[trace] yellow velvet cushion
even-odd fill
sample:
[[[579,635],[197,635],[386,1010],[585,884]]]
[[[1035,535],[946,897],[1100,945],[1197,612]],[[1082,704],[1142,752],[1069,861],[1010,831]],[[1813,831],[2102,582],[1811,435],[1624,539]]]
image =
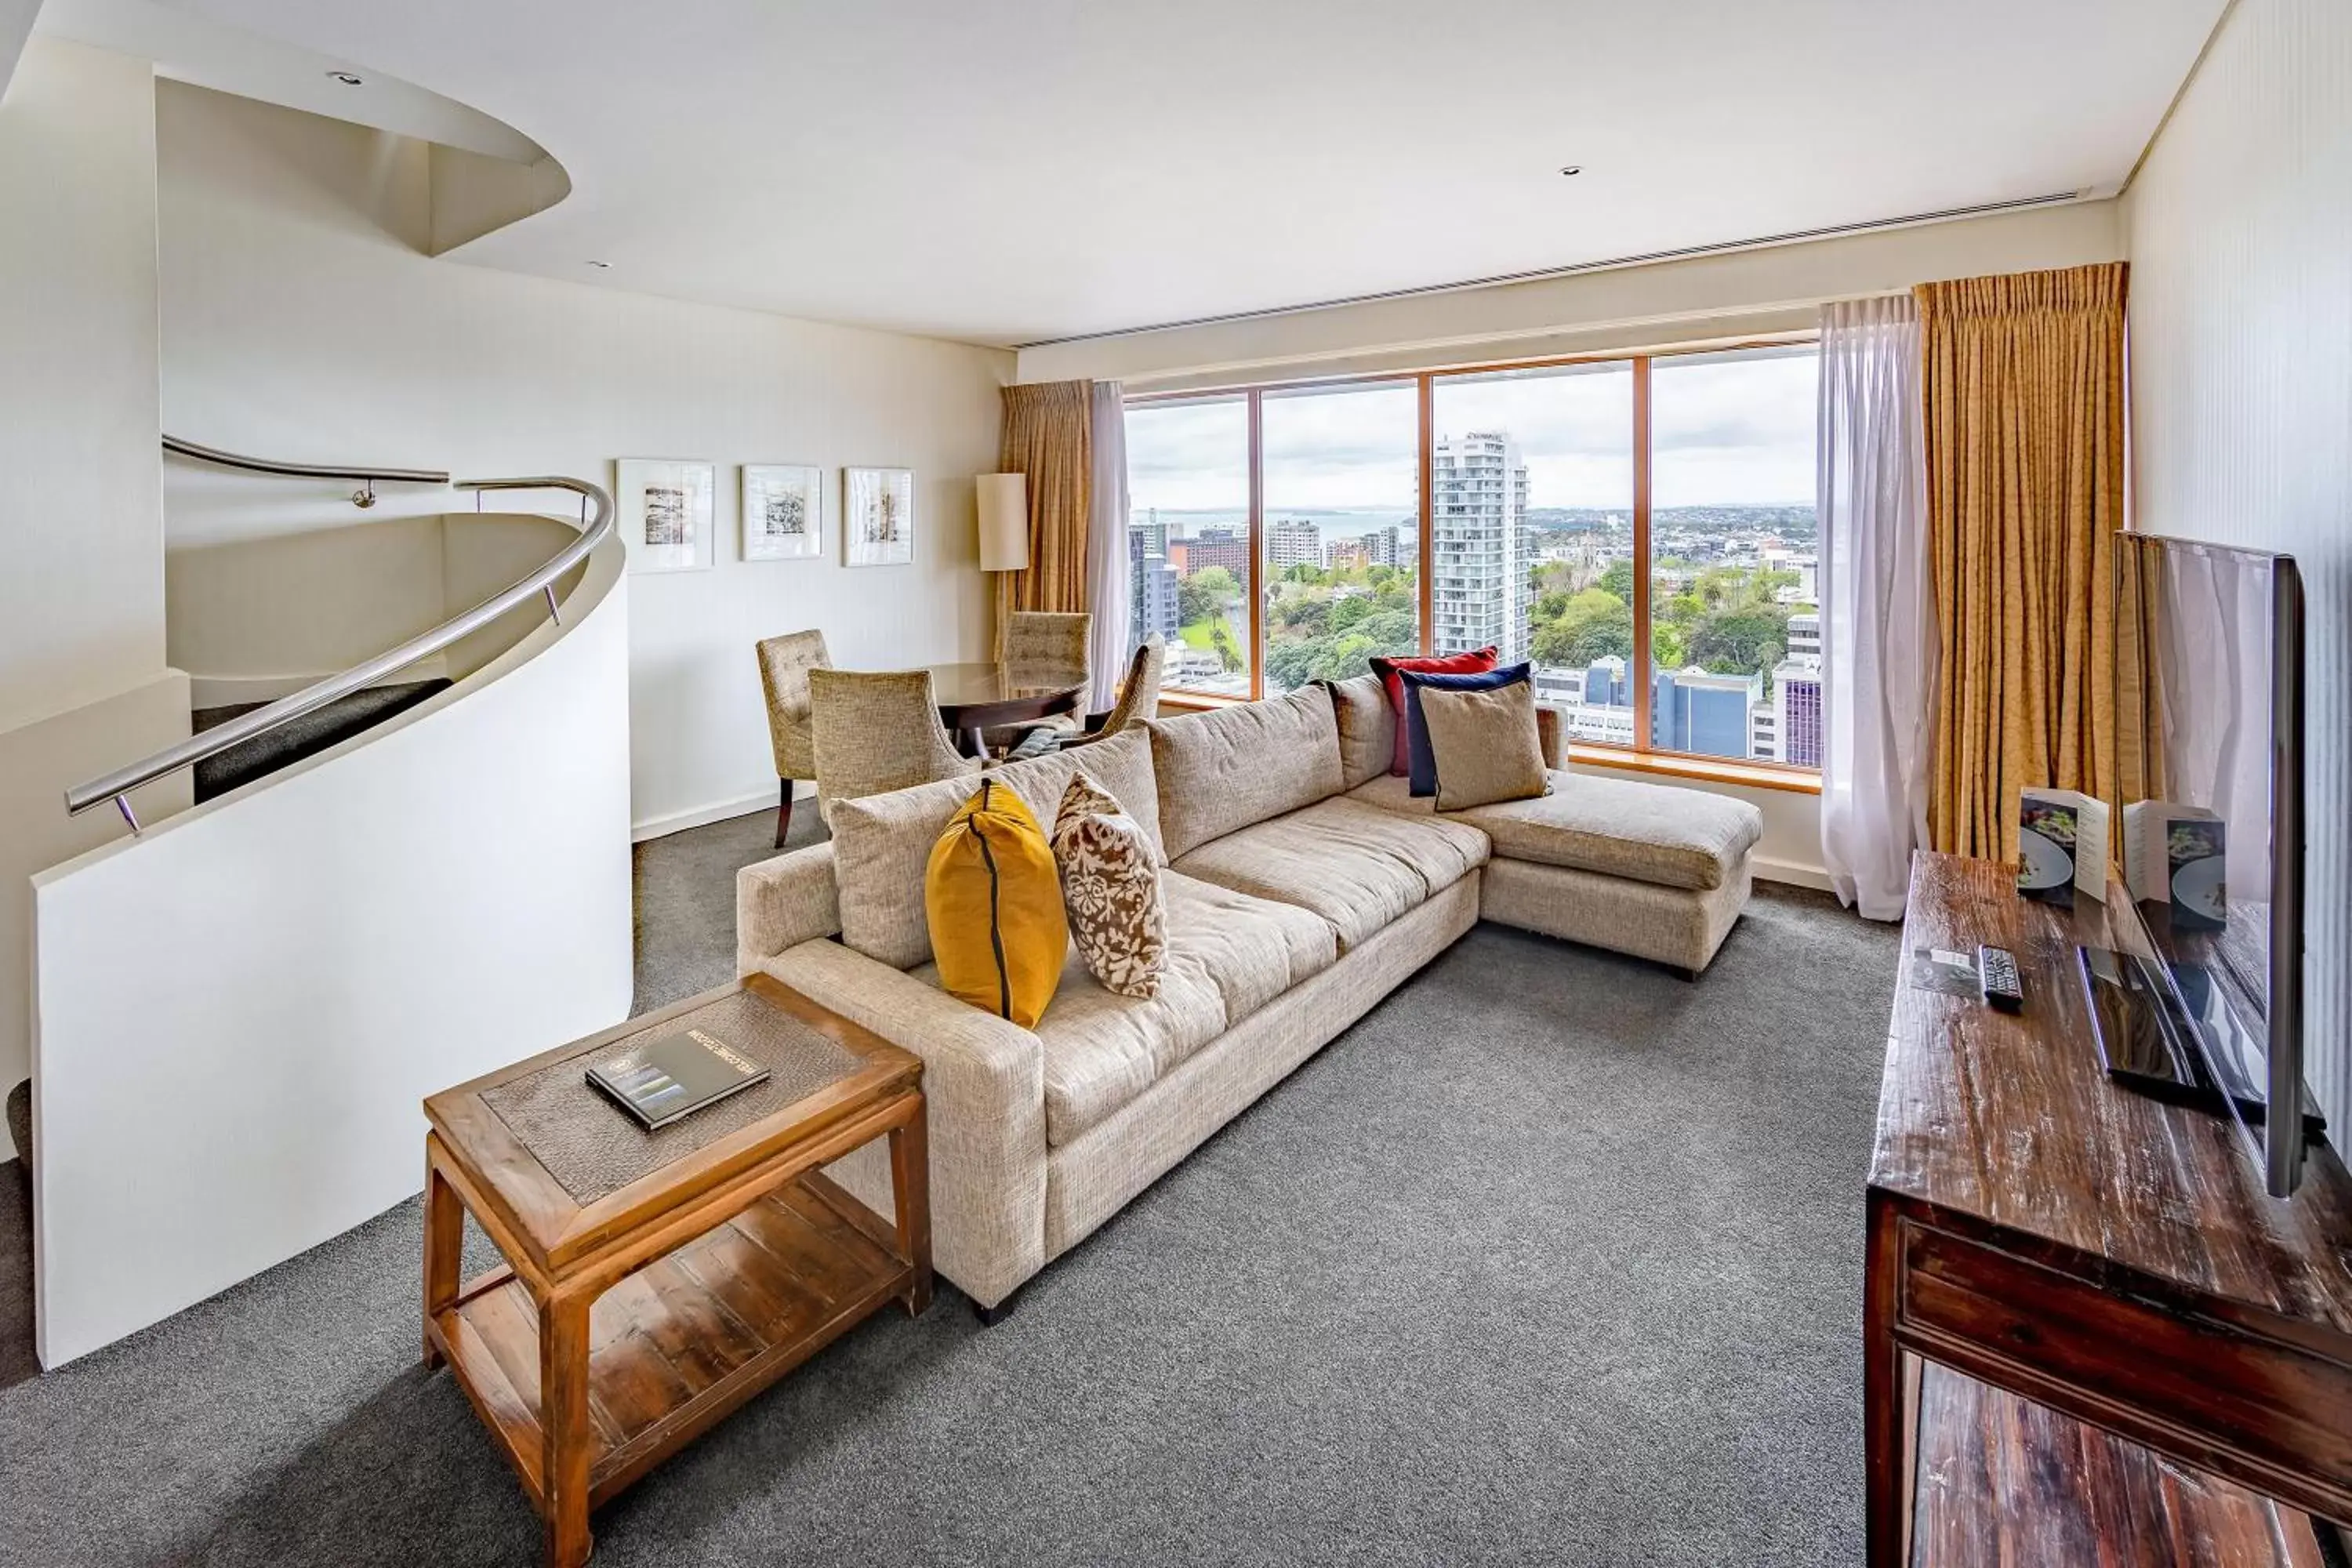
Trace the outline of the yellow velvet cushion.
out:
[[[961,1000],[1029,1028],[1038,1021],[1053,998],[1067,955],[1069,938],[1058,873],[1046,835],[1015,791],[984,779],[978,792],[950,817],[929,855],[925,879],[925,903],[931,944],[943,989]]]

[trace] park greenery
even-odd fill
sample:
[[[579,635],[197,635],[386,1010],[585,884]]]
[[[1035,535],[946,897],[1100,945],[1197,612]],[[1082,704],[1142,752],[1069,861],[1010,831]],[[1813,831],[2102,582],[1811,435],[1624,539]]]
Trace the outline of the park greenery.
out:
[[[1269,582],[1265,611],[1267,687],[1290,690],[1317,679],[1341,679],[1365,672],[1373,655],[1419,651],[1418,586],[1413,570],[1381,565],[1330,568],[1300,564],[1285,568]],[[1790,607],[1775,602],[1776,592],[1800,581],[1795,574],[1741,565],[1706,566],[1670,557],[1659,560],[1652,609],[1652,653],[1656,668],[1679,670],[1695,665],[1715,673],[1769,673],[1785,654]],[[1581,669],[1611,655],[1630,660],[1633,650],[1633,567],[1621,559],[1580,587],[1572,567],[1557,562],[1535,569],[1530,622],[1532,659],[1540,666]],[[1214,652],[1227,674],[1246,671],[1244,586],[1230,569],[1217,565],[1196,573],[1179,583],[1180,637],[1192,647]]]
[[[1798,584],[1797,574],[1743,565],[1700,566],[1675,557],[1658,560],[1652,600],[1652,660],[1658,669],[1678,670],[1696,666],[1717,674],[1769,673],[1785,654],[1791,607],[1776,602],[1777,591]],[[1608,656],[1631,660],[1634,647],[1633,563],[1615,561],[1588,585],[1577,589],[1568,565],[1551,564],[1538,568],[1530,622],[1533,658],[1538,665],[1581,669]]]
[[[1412,570],[1377,564],[1337,569],[1299,563],[1285,568],[1269,584],[1265,619],[1268,685],[1287,690],[1318,679],[1339,679],[1367,672],[1371,655],[1417,653],[1419,643],[1416,582]],[[1231,571],[1222,566],[1206,568],[1179,583],[1180,637],[1191,647],[1214,651],[1228,674],[1247,668],[1242,647],[1247,622],[1242,585]]]

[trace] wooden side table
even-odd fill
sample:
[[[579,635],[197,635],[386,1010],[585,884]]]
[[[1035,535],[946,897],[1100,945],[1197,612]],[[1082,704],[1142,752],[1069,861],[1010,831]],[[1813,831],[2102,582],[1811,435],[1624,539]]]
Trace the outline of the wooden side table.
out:
[[[932,1293],[925,1117],[919,1059],[771,979],[756,975],[427,1099],[423,1347],[428,1366],[446,1362],[545,1521],[548,1563],[576,1568],[591,1552],[590,1511],[894,1297],[919,1315]],[[584,1085],[584,1068],[635,1037],[657,1038],[695,1026],[771,1068],[771,1080],[649,1134]],[[898,1213],[886,1221],[825,1177],[819,1167],[887,1134]],[[458,1281],[463,1215],[470,1211],[507,1260],[473,1281]]]

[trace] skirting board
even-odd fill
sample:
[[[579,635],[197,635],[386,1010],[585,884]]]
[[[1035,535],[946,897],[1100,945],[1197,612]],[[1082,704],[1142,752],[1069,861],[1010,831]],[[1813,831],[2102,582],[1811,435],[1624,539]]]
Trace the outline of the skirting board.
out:
[[[765,810],[772,811],[778,804],[777,791],[772,786],[753,795],[651,818],[632,826],[632,843],[640,843],[715,822]],[[794,794],[796,803],[813,799],[816,790],[813,781],[796,781]]]
[[[1794,862],[1758,857],[1752,860],[1752,872],[1756,879],[1825,891],[1832,890],[1832,884],[1824,868]]]

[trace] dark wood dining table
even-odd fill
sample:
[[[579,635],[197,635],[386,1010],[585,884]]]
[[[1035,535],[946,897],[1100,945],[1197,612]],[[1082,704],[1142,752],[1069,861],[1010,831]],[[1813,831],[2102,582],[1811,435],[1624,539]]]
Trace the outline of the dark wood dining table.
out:
[[[985,755],[984,731],[992,728],[1032,721],[1075,710],[1085,695],[1084,674],[990,662],[944,663],[929,667],[942,725],[955,734],[959,750],[967,756]]]

